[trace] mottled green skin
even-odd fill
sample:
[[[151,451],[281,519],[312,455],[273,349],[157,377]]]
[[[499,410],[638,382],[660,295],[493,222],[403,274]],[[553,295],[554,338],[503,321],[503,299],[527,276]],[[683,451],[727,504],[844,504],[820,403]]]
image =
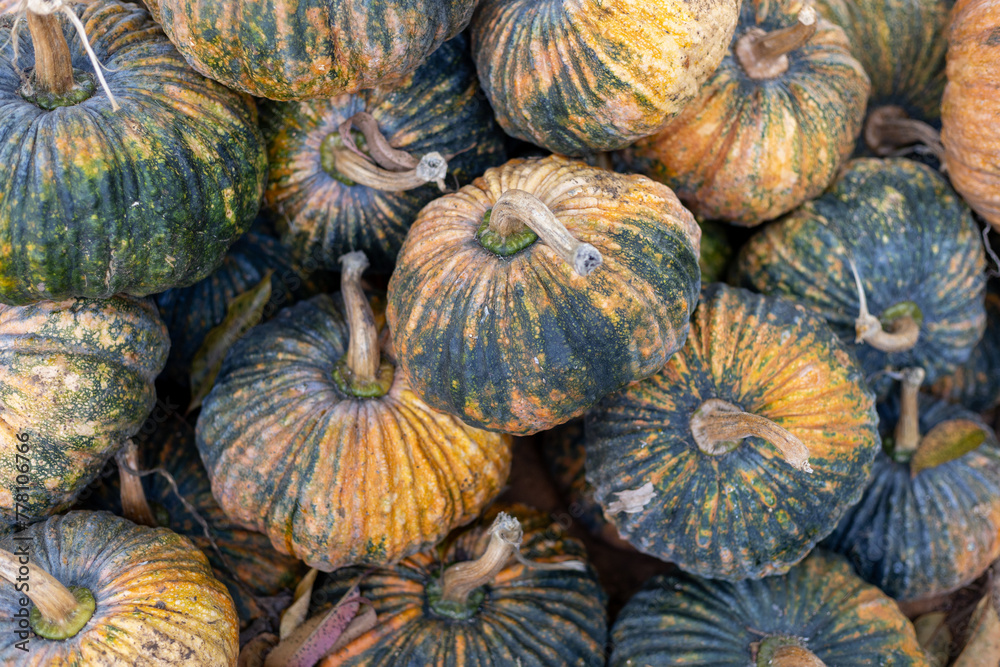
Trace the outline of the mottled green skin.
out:
[[[359,593],[374,605],[379,624],[330,656],[330,663],[350,667],[525,667],[604,666],[607,629],[606,598],[591,567],[584,572],[568,569],[529,569],[513,560],[484,588],[485,598],[472,617],[461,621],[437,615],[427,604],[428,589],[438,580],[443,568],[480,557],[490,540],[487,531],[498,509],[507,511],[519,520],[525,533],[520,552],[529,561],[549,563],[573,560],[586,562],[586,552],[578,541],[565,537],[563,529],[544,515],[521,505],[493,508],[482,520],[442,546],[418,553],[392,567],[378,569],[362,579]],[[335,603],[366,571],[362,568],[344,568],[329,575],[314,591],[310,611],[317,612]]]
[[[771,635],[802,638],[804,646],[830,667],[880,666],[885,667],[925,667],[927,662],[918,643],[913,626],[890,599],[857,577],[842,558],[818,550],[784,576],[732,583],[709,580],[682,573],[654,577],[624,606],[610,634],[614,649],[609,662],[610,667],[718,665],[748,667],[755,665],[754,645]]]
[[[985,301],[987,317],[986,328],[982,339],[972,351],[967,361],[959,365],[953,373],[943,376],[929,389],[934,395],[978,412],[984,411],[1000,404],[1000,290],[992,282]]]
[[[702,231],[699,264],[703,284],[722,281],[729,267],[730,262],[735,252],[728,238],[728,234],[724,223],[709,221],[700,221],[699,225]]]
[[[859,503],[844,516],[837,528],[824,542],[824,546],[847,556],[860,576],[895,598],[906,600],[936,596],[965,585],[979,576],[1000,553],[1000,446],[994,433],[974,412],[921,394],[920,399],[920,433],[925,434],[938,423],[954,419],[972,420],[981,425],[988,437],[978,448],[952,461],[923,470],[912,478],[909,464],[896,462],[883,452],[877,457],[867,488]],[[898,400],[894,397],[879,407],[883,437],[890,437],[898,419]]]
[[[821,314],[858,357],[870,381],[883,391],[890,381],[880,372],[888,367],[924,367],[928,384],[965,362],[984,331],[985,255],[979,230],[968,209],[942,176],[927,166],[905,159],[863,159],[851,161],[828,192],[755,235],[741,250],[736,264],[740,285],[794,300]],[[864,286],[869,311],[877,318],[892,305],[911,301],[919,307],[923,320],[916,346],[904,352],[885,353],[867,344],[855,344],[855,322],[861,305],[848,259],[853,259]]]
[[[784,573],[835,527],[839,519],[860,496],[879,445],[874,399],[854,361],[824,321],[800,306],[719,284],[707,285],[694,315],[687,343],[660,372],[602,401],[586,416],[586,476],[595,489],[595,497],[622,537],[642,552],[676,563],[682,570],[730,581]],[[809,451],[810,474],[792,468],[772,444],[750,436],[725,454],[711,455],[700,450],[691,432],[690,418],[705,400],[721,399],[776,423],[798,437]],[[653,484],[653,496],[633,513],[608,509],[622,491],[638,489],[648,483]]]
[[[48,301],[21,307],[0,306],[0,514],[6,523],[16,523],[17,468],[30,459],[30,478],[26,498],[20,497],[18,505],[25,524],[68,507],[128,438],[137,433],[156,402],[154,380],[165,364],[169,347],[168,333],[151,302],[130,297],[114,297],[108,300],[75,299],[61,302]],[[17,452],[17,433],[28,434],[29,453]]]
[[[844,29],[850,41],[852,54],[860,61],[871,79],[872,87],[869,107],[893,105],[902,107],[911,117],[930,122],[936,122],[940,116],[941,101],[945,82],[945,56],[947,48],[947,29],[951,0],[815,0],[815,7],[823,16]]]
[[[105,298],[121,292],[142,296],[199,281],[218,264],[230,244],[249,227],[262,199],[267,162],[253,102],[193,72],[142,8],[109,0],[101,0],[76,7],[98,59],[106,66],[105,78],[121,109],[115,113],[101,88],[80,104],[46,111],[25,100],[19,93],[20,81],[12,65],[14,45],[9,39],[11,20],[0,23],[0,170],[0,302],[20,305],[44,299],[62,299],[74,296]],[[74,68],[93,74],[93,68],[73,28],[64,20]],[[28,29],[19,30],[19,62],[22,68],[32,67],[34,55]]]
[[[389,273],[408,230],[421,207],[443,194],[434,182],[405,192],[382,191],[359,184],[348,185],[322,169],[320,145],[343,121],[364,110],[373,116],[390,145],[418,158],[435,150],[448,159],[448,188],[463,185],[488,168],[506,161],[502,134],[479,87],[464,36],[445,43],[416,70],[392,85],[334,98],[293,103],[272,103],[261,106],[261,122],[268,149],[270,173],[265,205],[277,214],[284,231],[283,240],[298,260],[339,270],[339,256],[354,250],[364,250],[373,271]]]

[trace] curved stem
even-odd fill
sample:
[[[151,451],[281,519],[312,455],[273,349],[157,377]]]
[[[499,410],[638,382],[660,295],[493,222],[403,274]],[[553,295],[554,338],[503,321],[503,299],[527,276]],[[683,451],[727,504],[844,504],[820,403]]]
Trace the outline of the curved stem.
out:
[[[373,311],[362,287],[361,280],[362,273],[370,265],[363,251],[355,251],[339,257],[342,269],[341,280],[341,292],[344,304],[349,332],[348,349],[344,357],[346,366],[355,380],[362,382],[373,382],[378,378],[380,363],[380,352],[378,334]]]
[[[506,513],[500,512],[489,530],[491,537],[488,547],[482,556],[477,560],[454,564],[443,573],[441,583],[442,587],[441,600],[461,605],[466,603],[470,593],[480,587],[491,582],[496,575],[505,567],[510,558],[518,554],[523,534],[519,521]]]
[[[404,171],[390,171],[378,166],[365,157],[345,148],[333,149],[333,167],[345,177],[356,183],[375,189],[388,192],[400,192],[414,189],[434,180],[442,192],[447,189],[444,179],[447,173],[447,159],[438,152],[428,153],[421,158],[415,168]]]
[[[944,157],[944,149],[939,132],[925,122],[910,118],[902,108],[894,105],[886,105],[874,109],[869,113],[865,123],[864,134],[866,144],[878,156],[891,156],[900,154],[903,148],[917,144],[924,146],[942,162]]]
[[[912,455],[917,449],[920,443],[919,414],[918,402],[919,390],[925,378],[924,368],[916,367],[901,369],[900,413],[894,432],[894,455]]]
[[[28,582],[22,593],[33,603],[47,627],[66,637],[74,636],[90,618],[95,608],[92,595],[82,596],[76,594],[43,569],[30,563],[30,558],[26,555],[17,555],[0,548],[0,577],[16,586],[20,583]],[[89,596],[89,604],[79,598]]]
[[[796,436],[767,418],[740,410],[737,406],[724,400],[712,398],[703,402],[690,418],[690,430],[700,450],[710,455],[718,455],[732,450],[732,443],[751,436],[761,438],[769,442],[777,448],[786,462],[796,469],[811,474],[812,469],[808,462],[809,450]]]
[[[134,523],[151,527],[159,526],[147,501],[140,477],[134,472],[139,470],[137,446],[130,438],[116,456],[119,472],[120,494],[123,516]]]
[[[534,232],[542,242],[550,247],[571,266],[578,275],[587,276],[604,261],[600,253],[594,246],[576,240],[544,203],[532,194],[518,189],[509,189],[501,195],[491,209],[489,228],[503,239],[516,234],[526,226]]]
[[[815,34],[817,17],[815,9],[810,5],[806,5],[798,14],[796,23],[789,27],[768,32],[758,28],[751,28],[738,40],[734,49],[735,57],[748,76],[754,79],[767,79],[776,77],[785,72],[789,66],[787,54],[805,44]]]
[[[920,325],[912,316],[906,315],[893,320],[891,332],[884,330],[881,321],[868,311],[866,296],[859,274],[853,261],[849,259],[849,264],[853,273],[859,297],[860,311],[855,321],[856,337],[855,342],[860,343],[864,342],[881,351],[890,353],[907,351],[913,348],[919,340]]]
[[[350,133],[353,126],[357,126],[364,136],[371,156],[378,166],[390,171],[401,171],[415,169],[420,161],[407,152],[392,147],[379,128],[376,119],[366,112],[359,112],[339,125],[338,131],[344,145],[350,150],[363,158],[368,158],[357,147]]]
[[[35,64],[34,75],[36,88],[47,94],[62,96],[70,92],[75,86],[74,76],[69,47],[61,26],[60,22],[54,14],[45,14],[37,13],[29,9],[27,13],[27,21],[35,52]]]

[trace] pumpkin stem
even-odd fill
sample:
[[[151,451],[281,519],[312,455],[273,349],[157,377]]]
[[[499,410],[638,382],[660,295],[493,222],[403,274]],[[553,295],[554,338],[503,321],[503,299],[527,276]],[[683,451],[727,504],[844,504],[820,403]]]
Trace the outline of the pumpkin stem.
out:
[[[94,598],[90,591],[81,587],[68,588],[43,569],[32,563],[28,551],[12,553],[0,548],[0,577],[12,584],[24,588],[20,594],[30,600],[35,605],[30,614],[30,626],[37,635],[50,639],[60,640],[75,636],[89,621],[96,607]]]
[[[29,9],[27,13],[27,23],[31,35],[35,53],[35,62],[34,75],[36,88],[45,93],[56,96],[64,96],[70,92],[75,85],[74,75],[69,48],[59,20],[54,14],[41,14]]]
[[[487,231],[502,240],[522,235],[526,227],[568,263],[579,276],[586,276],[603,263],[602,255],[594,246],[579,241],[573,237],[563,224],[542,201],[527,191],[516,189],[508,189],[498,198],[490,212]]]
[[[491,538],[486,550],[479,559],[455,564],[448,568],[441,577],[441,600],[458,605],[465,605],[471,592],[488,583],[506,566],[510,558],[518,554],[523,536],[523,532],[518,519],[500,511],[489,531]]]
[[[748,76],[753,79],[767,79],[774,78],[784,73],[789,68],[788,53],[804,45],[815,34],[817,17],[815,9],[810,5],[806,5],[798,14],[796,23],[792,26],[768,32],[756,27],[749,29],[737,42],[734,49],[735,57]]]
[[[856,335],[856,343],[866,343],[881,351],[890,353],[907,351],[913,348],[919,340],[920,325],[912,315],[904,314],[894,319],[891,323],[892,331],[885,331],[880,320],[868,311],[865,291],[860,277],[853,260],[848,259],[854,278],[859,297],[860,307],[859,314],[855,321]]]
[[[901,369],[900,413],[894,432],[894,456],[909,458],[917,449],[920,443],[919,416],[918,402],[919,390],[925,378],[925,370],[919,366]]]
[[[720,399],[712,398],[704,401],[690,418],[690,430],[700,450],[712,456],[723,454],[735,448],[743,438],[752,436],[766,440],[777,448],[786,462],[794,468],[810,474],[813,470],[809,464],[809,450],[797,437],[771,420],[761,416],[743,411],[735,405]]]
[[[756,645],[756,651],[755,662],[757,667],[826,667],[825,663],[804,645],[804,641],[799,638],[775,635],[768,637]]]
[[[334,373],[334,378],[341,390],[356,397],[377,397],[385,395],[391,386],[394,369],[390,362],[382,360],[378,332],[373,311],[362,287],[361,276],[370,263],[363,251],[355,251],[341,256],[341,294],[343,299],[349,334],[348,349]]]
[[[916,144],[924,145],[940,162],[944,160],[944,149],[939,132],[925,122],[910,118],[903,108],[893,105],[885,105],[873,109],[868,115],[865,123],[864,134],[866,144],[878,156],[893,156],[903,154],[904,148]]]
[[[130,438],[116,456],[119,471],[120,493],[123,516],[134,523],[151,527],[159,526],[148,503],[142,484],[140,476],[133,472],[139,470],[137,446]]]
[[[416,168],[420,162],[409,153],[392,147],[379,128],[376,119],[366,112],[359,112],[339,125],[338,131],[344,146],[362,158],[369,158],[357,146],[351,134],[352,127],[356,125],[365,138],[370,155],[380,167],[390,171],[403,171]]]

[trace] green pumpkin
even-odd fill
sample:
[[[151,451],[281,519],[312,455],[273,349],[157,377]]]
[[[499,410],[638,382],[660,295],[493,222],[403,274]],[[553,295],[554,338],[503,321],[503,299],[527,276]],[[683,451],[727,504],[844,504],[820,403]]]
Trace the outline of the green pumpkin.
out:
[[[985,302],[987,317],[986,329],[980,342],[972,351],[967,361],[959,365],[953,373],[941,377],[930,389],[931,393],[950,402],[958,403],[967,408],[979,412],[985,411],[1000,404],[1000,285],[991,281]]]
[[[706,577],[733,580],[783,574],[836,526],[839,519],[859,498],[879,444],[873,398],[854,360],[823,320],[797,304],[714,283],[704,288],[686,344],[658,373],[600,402],[586,417],[586,475],[605,514],[625,540],[644,553],[676,563],[680,568]],[[724,411],[743,412],[739,418],[724,415]]]
[[[842,558],[818,550],[784,575],[734,583],[710,580],[683,573],[653,577],[623,608],[612,630],[610,667],[705,665],[812,667],[819,665],[858,667],[874,665],[925,667],[927,663],[912,625],[892,600],[857,577]]]
[[[93,67],[72,25],[57,14],[51,16],[67,39],[72,66],[83,86],[82,99],[62,97],[55,108],[44,108],[22,95],[22,82],[12,63],[27,71],[36,63],[32,38],[22,22],[16,44],[11,38],[12,16],[0,21],[0,274],[0,302],[21,305],[35,301],[80,296],[105,298],[120,292],[142,296],[196,282],[213,270],[229,247],[249,226],[261,203],[266,175],[266,157],[253,101],[204,78],[190,68],[142,8],[109,0],[74,5],[120,110],[114,112],[110,98],[96,82]]]
[[[0,514],[5,522],[31,522],[69,507],[129,437],[137,433],[157,400],[153,382],[166,363],[170,340],[153,304],[146,300],[117,296],[107,300],[74,299],[60,302],[46,301],[23,307],[0,306],[0,412],[7,427],[0,431]]]

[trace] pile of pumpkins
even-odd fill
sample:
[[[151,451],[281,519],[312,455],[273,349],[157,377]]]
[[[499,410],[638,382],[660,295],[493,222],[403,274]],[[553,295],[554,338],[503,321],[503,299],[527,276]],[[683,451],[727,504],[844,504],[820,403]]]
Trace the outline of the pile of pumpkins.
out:
[[[978,579],[1000,556],[1000,444],[990,422],[1000,401],[1000,282],[990,228],[1000,229],[1000,0],[611,0],[602,3],[495,0],[259,3],[248,0],[0,0],[0,516],[0,615],[16,622],[0,646],[3,664],[212,665],[942,665],[953,656],[922,643],[900,605],[952,593]],[[509,480],[515,436],[534,437],[558,480],[595,534],[677,566],[645,584],[608,627],[607,598],[581,544],[545,513],[496,500]]]

